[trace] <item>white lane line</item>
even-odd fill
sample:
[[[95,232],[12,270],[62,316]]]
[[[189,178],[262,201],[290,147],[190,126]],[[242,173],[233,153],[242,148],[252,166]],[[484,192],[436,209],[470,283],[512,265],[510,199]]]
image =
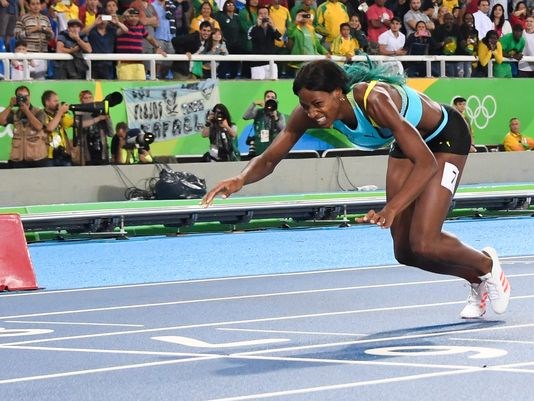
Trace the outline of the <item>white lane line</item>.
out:
[[[364,313],[372,313],[388,311],[410,310],[414,309],[434,307],[441,307],[449,305],[465,304],[464,300],[446,303],[442,302],[437,303],[390,307],[354,310],[295,315],[250,319],[230,321],[223,321],[208,323],[200,323],[185,325],[164,327],[148,329],[133,330],[103,333],[51,338],[29,341],[10,343],[5,345],[11,345],[28,344],[78,339],[104,337],[109,336],[126,335],[167,331],[174,330],[197,328],[215,327],[229,325],[265,322],[286,321],[291,320],[350,315]]]
[[[221,358],[218,356],[202,356],[204,357],[199,357],[166,361],[151,362],[145,363],[124,365],[102,368],[90,369],[57,373],[51,374],[22,377],[0,380],[0,384],[7,384],[32,381],[41,380],[45,380],[55,378],[60,378],[107,372],[118,371],[130,369],[134,369],[168,365],[194,361],[197,361]]]
[[[338,365],[339,364],[374,366],[387,366],[404,367],[450,369],[470,369],[473,367],[466,365],[434,364],[428,363],[396,362],[387,361],[367,360],[332,359],[322,358],[312,358],[288,356],[251,356],[210,353],[165,352],[155,351],[125,350],[90,348],[56,347],[28,346],[0,346],[0,349],[11,349],[37,351],[69,352],[74,353],[91,353],[120,354],[150,356],[201,357],[199,356],[217,356],[228,359],[241,360],[271,361],[315,363]]]
[[[130,309],[155,307],[190,304],[229,301],[289,296],[311,294],[316,294],[332,292],[349,291],[365,289],[387,288],[433,284],[441,284],[445,282],[452,282],[461,280],[459,279],[446,279],[444,280],[438,280],[407,282],[399,282],[387,284],[366,285],[362,285],[347,287],[337,287],[306,290],[255,294],[208,298],[164,302],[118,306],[58,311],[9,316],[0,316],[0,319],[14,319],[31,317],[48,316],[106,311]]]
[[[221,297],[175,301],[141,304],[81,309],[68,310],[51,312],[45,312],[28,314],[7,316],[0,316],[0,320],[48,316],[52,316],[109,311],[158,307],[178,305],[204,303],[266,298],[301,295],[327,293],[360,290],[412,286],[435,284],[441,284],[451,282],[463,281],[464,280],[453,278],[455,279],[430,280],[409,282],[400,282],[385,284],[364,285],[345,287],[336,287],[307,290],[267,293]],[[508,274],[508,278],[515,277],[534,276],[534,273],[513,276]]]
[[[520,344],[529,345],[534,344],[534,341],[509,340],[486,339],[482,338],[458,338],[452,337],[448,339],[454,341],[464,341],[473,342],[471,341],[480,342],[500,343],[507,344],[505,343],[514,344]]]
[[[483,368],[473,368],[469,369],[464,369],[456,371],[439,372],[404,376],[395,377],[357,382],[341,383],[341,384],[312,387],[265,393],[261,393],[239,396],[213,399],[208,401],[237,401],[288,396],[302,394],[316,393],[326,391],[346,389],[373,385],[394,383],[418,380],[431,378],[474,373],[484,370]]]
[[[255,329],[251,329],[229,328],[217,328],[217,330],[226,331],[250,332],[263,333],[288,334],[294,334],[317,335],[339,336],[346,337],[363,337],[369,334],[350,333],[334,332],[320,332],[306,331],[284,330],[277,330]]]
[[[80,322],[69,322],[47,321],[33,321],[11,320],[7,320],[4,322],[8,323],[29,324],[35,324],[58,325],[71,325],[94,326],[100,326],[123,327],[145,327],[144,325],[136,324],[120,324],[102,323]]]
[[[31,346],[10,346],[0,345],[0,350],[5,349],[15,349],[20,350],[41,351],[65,352],[84,353],[92,353],[115,354],[137,355],[142,356],[162,356],[185,357],[213,356],[218,354],[211,353],[207,354],[196,352],[195,353],[189,352],[174,352],[152,351],[130,350],[111,349],[91,348],[65,347],[53,347]]]
[[[248,355],[256,355],[283,352],[307,350],[321,348],[345,346],[364,344],[385,342],[401,340],[446,336],[453,334],[468,333],[482,332],[502,330],[509,330],[513,329],[534,327],[534,323],[524,324],[505,326],[495,326],[483,328],[456,330],[452,330],[440,332],[427,333],[399,336],[375,338],[357,340],[308,345],[287,347],[282,348],[254,351],[245,352],[233,354],[237,356]]]
[[[76,292],[86,292],[110,290],[135,288],[161,286],[204,283],[211,282],[251,280],[278,277],[285,277],[324,274],[331,274],[373,270],[397,268],[406,266],[396,264],[394,265],[385,265],[361,267],[317,270],[300,272],[277,273],[226,277],[201,279],[183,280],[163,282],[134,284],[110,286],[85,288],[61,290],[57,290],[34,292],[26,292],[10,294],[2,294],[1,297],[41,296],[44,295],[52,295]]]
[[[215,349],[222,348],[247,347],[271,344],[291,341],[288,339],[263,339],[243,341],[222,343],[210,343],[189,337],[177,336],[157,336],[150,338],[153,340],[176,344],[194,348],[202,348]]]
[[[329,269],[299,272],[281,273],[251,275],[202,279],[183,280],[163,282],[134,284],[73,289],[30,292],[24,292],[11,294],[7,293],[0,296],[3,297],[15,297],[44,296],[69,293],[101,291],[161,286],[166,286],[227,281],[254,280],[268,278],[329,274],[345,273],[352,272],[363,272],[371,270],[391,269],[405,268],[406,265],[394,264],[392,265],[386,265]],[[504,265],[508,264],[506,261],[510,259],[518,259],[525,258],[525,256],[518,256],[514,257],[509,257],[499,258]],[[515,276],[507,274],[508,277],[513,277]],[[513,262],[509,264],[518,264]]]

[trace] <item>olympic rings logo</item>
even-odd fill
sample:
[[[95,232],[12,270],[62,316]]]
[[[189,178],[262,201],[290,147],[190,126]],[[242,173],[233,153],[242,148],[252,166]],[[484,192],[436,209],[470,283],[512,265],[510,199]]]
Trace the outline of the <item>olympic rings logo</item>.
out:
[[[489,124],[491,119],[496,115],[497,111],[497,103],[494,97],[489,95],[484,96],[484,97],[481,101],[478,96],[472,95],[466,99],[466,108],[465,113],[470,122],[474,125],[479,129],[485,129]]]

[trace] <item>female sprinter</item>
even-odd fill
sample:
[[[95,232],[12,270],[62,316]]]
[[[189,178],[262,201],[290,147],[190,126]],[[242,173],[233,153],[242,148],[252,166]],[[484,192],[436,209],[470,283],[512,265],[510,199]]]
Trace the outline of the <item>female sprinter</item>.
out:
[[[381,211],[370,210],[360,221],[391,229],[395,256],[400,263],[433,272],[461,277],[470,282],[470,293],[466,305],[459,315],[463,318],[480,318],[485,312],[488,297],[495,312],[501,314],[508,308],[511,287],[502,270],[495,250],[489,247],[480,252],[464,244],[452,235],[442,231],[442,227],[461,176],[471,144],[469,129],[464,119],[455,109],[438,103],[405,85],[403,76],[389,75],[379,67],[368,67],[358,64],[343,68],[328,59],[306,63],[299,71],[293,83],[293,92],[299,97],[299,104],[293,111],[285,128],[263,154],[253,159],[239,175],[220,182],[204,197],[202,204],[210,205],[216,195],[227,197],[247,184],[255,182],[267,176],[290,150],[307,129],[332,127],[345,135],[354,144],[364,148],[375,149],[392,143],[388,161],[386,184],[387,203]]]

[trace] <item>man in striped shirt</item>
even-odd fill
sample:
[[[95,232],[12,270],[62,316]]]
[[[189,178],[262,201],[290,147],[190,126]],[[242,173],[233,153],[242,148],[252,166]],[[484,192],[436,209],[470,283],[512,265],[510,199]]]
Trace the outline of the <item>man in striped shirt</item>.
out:
[[[139,22],[139,10],[131,8],[124,12],[125,19],[124,22],[128,29],[127,33],[120,29],[117,31],[116,48],[116,53],[126,53],[143,54],[143,40],[147,40],[154,48],[156,53],[166,56],[167,54],[159,45],[153,36],[149,35],[144,25]],[[135,61],[119,61],[117,67],[117,76],[119,80],[146,80],[146,74],[143,62]]]
[[[40,0],[30,0],[29,5],[29,12],[19,17],[15,27],[15,36],[18,40],[22,39],[26,42],[28,52],[35,52],[48,53],[48,41],[53,37],[53,33],[50,22],[47,16],[41,14],[41,5]],[[36,63],[30,77],[37,79],[44,79],[47,69],[47,62],[44,60],[35,60]]]

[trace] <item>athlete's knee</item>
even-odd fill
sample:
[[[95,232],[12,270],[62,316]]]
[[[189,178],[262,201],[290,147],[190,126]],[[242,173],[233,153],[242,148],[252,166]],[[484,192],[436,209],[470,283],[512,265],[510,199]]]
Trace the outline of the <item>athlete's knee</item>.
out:
[[[395,245],[394,248],[394,255],[396,260],[401,264],[409,266],[414,266],[416,263],[416,258],[413,251],[408,247],[405,245]]]
[[[412,250],[416,258],[429,259],[433,259],[436,249],[436,242],[433,240],[425,236],[417,236],[417,238],[412,239],[410,242]]]

